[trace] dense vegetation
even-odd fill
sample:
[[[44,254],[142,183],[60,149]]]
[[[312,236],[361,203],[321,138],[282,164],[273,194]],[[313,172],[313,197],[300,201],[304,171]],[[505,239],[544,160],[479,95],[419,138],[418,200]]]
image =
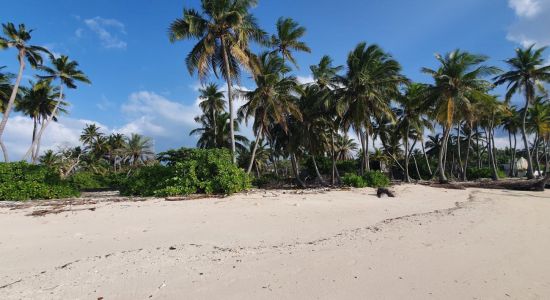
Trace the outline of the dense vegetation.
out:
[[[24,162],[19,163],[0,163],[0,200],[20,200],[43,199],[52,199],[74,197],[80,195],[79,190],[74,187],[68,182],[61,179],[59,174],[44,166],[31,165]]]
[[[69,104],[64,96],[64,88],[76,88],[78,82],[91,83],[76,63],[65,56],[54,57],[47,49],[31,44],[31,32],[24,25],[4,24],[0,48],[17,50],[20,68],[16,75],[0,70],[0,110],[3,114],[0,130],[0,148],[8,162],[8,153],[2,137],[11,112],[16,111],[31,118],[34,124],[31,145],[23,160],[46,166],[64,180],[79,189],[120,188],[127,195],[186,195],[192,193],[231,193],[249,188],[252,175],[255,185],[291,184],[303,187],[310,185],[386,186],[389,179],[406,181],[438,179],[442,181],[525,176],[530,179],[550,169],[550,101],[545,87],[550,81],[550,67],[545,60],[547,48],[531,46],[519,49],[505,62],[507,71],[492,66],[487,56],[459,50],[436,56],[435,67],[420,70],[431,77],[430,82],[413,82],[404,75],[400,63],[379,45],[362,42],[349,52],[344,65],[335,65],[331,57],[323,55],[318,64],[310,66],[312,82],[301,83],[293,73],[297,68],[296,52],[312,52],[303,39],[306,29],[291,18],[279,18],[272,35],[261,29],[251,11],[257,0],[201,0],[200,9],[184,9],[183,16],[173,21],[168,29],[170,41],[193,40],[197,43],[188,53],[186,61],[189,72],[204,80],[220,76],[224,81],[225,92],[217,83],[206,83],[200,90],[202,114],[194,118],[199,127],[189,133],[198,137],[197,147],[204,150],[178,150],[155,155],[151,139],[136,134],[104,133],[95,124],[87,125],[81,136],[82,146],[40,152],[41,138],[50,123],[58,120]],[[38,69],[39,75],[27,87],[20,84],[27,65]],[[255,87],[249,90],[236,88],[245,72],[254,79]],[[508,146],[497,148],[497,138],[503,132],[508,138]],[[244,125],[252,127],[254,135],[250,141],[240,130]],[[510,105],[513,95],[522,100],[522,108]],[[244,99],[244,106],[234,107],[236,96]],[[504,98],[497,96],[496,89],[500,85],[505,92]]]
[[[149,166],[140,168],[121,183],[120,190],[123,195],[152,196],[177,196],[201,193],[212,194],[231,194],[251,188],[251,179],[246,173],[231,162],[231,156],[229,151],[225,149],[181,149],[160,154],[166,165]]]

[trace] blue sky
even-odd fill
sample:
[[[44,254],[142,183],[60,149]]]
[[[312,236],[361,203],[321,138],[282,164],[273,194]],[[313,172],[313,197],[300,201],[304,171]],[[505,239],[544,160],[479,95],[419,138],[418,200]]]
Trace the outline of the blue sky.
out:
[[[32,43],[46,46],[54,52],[65,54],[77,61],[94,84],[69,92],[68,99],[71,103],[70,113],[47,132],[45,149],[78,143],[78,133],[85,123],[96,122],[104,127],[106,131],[138,132],[155,138],[157,151],[171,147],[193,146],[196,138],[187,136],[193,125],[193,116],[199,113],[196,106],[198,79],[187,72],[183,60],[193,44],[193,41],[170,44],[166,34],[169,23],[181,15],[183,6],[199,8],[199,0],[137,0],[131,1],[111,0],[80,1],[76,0],[21,0],[5,3],[0,13],[0,22],[24,23],[34,30]],[[306,81],[309,76],[309,66],[318,62],[322,55],[328,54],[339,64],[344,64],[348,52],[360,41],[378,44],[400,61],[407,76],[416,81],[429,82],[429,78],[419,72],[421,67],[436,67],[434,53],[444,53],[456,48],[491,56],[491,64],[503,67],[502,60],[510,56],[518,45],[536,42],[540,45],[550,44],[550,27],[550,0],[470,0],[452,1],[430,0],[374,0],[368,1],[346,0],[335,1],[325,0],[262,0],[253,11],[264,30],[272,33],[277,19],[281,16],[292,17],[308,29],[305,39],[314,53],[297,55],[300,67],[295,73]],[[21,116],[15,116],[9,123],[6,139],[13,155],[18,156],[28,146],[30,138],[30,121]],[[10,71],[16,72],[15,51],[0,51],[0,65],[7,65]],[[241,84],[253,88],[253,83],[246,76]],[[26,78],[31,79],[33,71],[27,69]]]

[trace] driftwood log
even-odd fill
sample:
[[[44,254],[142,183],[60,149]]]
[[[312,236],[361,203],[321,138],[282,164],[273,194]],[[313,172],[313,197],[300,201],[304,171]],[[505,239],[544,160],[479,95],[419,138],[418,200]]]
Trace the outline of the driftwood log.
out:
[[[383,196],[381,195],[387,195],[389,197],[393,198],[395,197],[395,193],[392,191],[386,188],[378,188],[377,191],[377,197],[380,198]]]
[[[543,179],[523,180],[504,180],[492,181],[470,182],[459,184],[467,188],[473,188],[496,189],[502,189],[522,191],[538,191],[543,192],[550,182],[550,176]]]

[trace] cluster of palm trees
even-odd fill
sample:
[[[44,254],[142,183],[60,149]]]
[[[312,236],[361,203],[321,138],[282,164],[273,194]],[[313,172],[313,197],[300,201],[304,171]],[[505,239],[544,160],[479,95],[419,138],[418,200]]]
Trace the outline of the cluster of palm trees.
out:
[[[300,177],[300,162],[305,158],[312,159],[319,182],[325,182],[317,167],[317,158],[330,158],[332,162],[331,182],[339,180],[337,160],[350,158],[357,151],[360,173],[369,172],[373,160],[390,169],[397,168],[406,182],[412,180],[409,168],[412,160],[420,177],[418,160],[422,160],[431,176],[447,183],[449,176],[467,181],[468,169],[477,158],[477,167],[488,166],[497,180],[501,154],[496,147],[495,136],[501,128],[507,129],[511,142],[520,131],[524,149],[509,146],[510,165],[515,165],[516,155],[525,155],[528,162],[527,178],[535,177],[534,165],[543,161],[547,169],[550,128],[548,96],[543,85],[550,82],[550,68],[543,60],[544,48],[530,47],[516,50],[516,56],[506,61],[510,70],[504,73],[498,68],[486,64],[488,57],[459,50],[436,56],[438,67],[434,69],[425,68],[421,71],[430,75],[434,81],[427,84],[413,83],[402,74],[401,65],[386,51],[374,44],[361,43],[349,53],[346,66],[335,66],[327,55],[316,65],[310,67],[315,82],[300,84],[287,61],[296,67],[295,51],[311,52],[302,39],[306,30],[292,19],[280,18],[276,25],[276,34],[270,37],[258,25],[250,10],[258,2],[253,0],[201,0],[201,10],[184,9],[183,17],[176,20],[169,26],[170,41],[192,39],[199,40],[185,60],[190,73],[197,73],[202,81],[211,74],[226,80],[228,109],[226,113],[224,94],[215,84],[208,85],[201,91],[203,115],[196,118],[202,127],[192,132],[200,135],[199,147],[226,147],[232,150],[234,161],[249,161],[244,167],[250,173],[254,168],[259,175],[264,168],[277,172],[279,160],[288,160],[298,184],[305,184]],[[234,133],[240,122],[251,120],[256,141],[250,142]],[[234,89],[243,71],[250,73],[257,86],[251,92]],[[516,111],[510,104],[512,95],[524,94],[524,108]],[[505,84],[508,90],[503,100],[494,94],[494,87]],[[247,102],[235,113],[233,101],[237,94]],[[266,49],[258,54],[251,51],[251,41]],[[357,144],[348,137],[349,132],[357,135]],[[429,140],[425,140],[428,131],[433,133]],[[436,160],[436,169],[429,165]]]
[[[3,135],[11,113],[16,110],[30,117],[33,121],[33,131],[31,145],[22,159],[36,163],[39,157],[41,140],[45,131],[52,121],[57,121],[60,114],[66,112],[67,102],[65,98],[64,88],[73,89],[77,88],[76,82],[90,83],[90,81],[78,67],[78,63],[63,55],[56,57],[46,48],[30,44],[33,30],[28,30],[24,24],[16,26],[12,23],[2,24],[3,36],[0,36],[0,50],[7,49],[14,49],[17,53],[19,68],[17,75],[2,72],[5,67],[0,67],[0,110],[2,117],[0,124],[0,147],[3,153],[5,163],[9,161],[8,150],[3,141]],[[22,86],[22,79],[28,63],[32,68],[40,70],[42,74],[36,76],[37,80],[29,82],[29,87]],[[44,64],[44,56],[49,58],[50,66]]]
[[[94,124],[87,124],[79,137],[83,147],[70,147],[62,148],[57,151],[47,150],[40,158],[41,163],[58,170],[64,178],[78,171],[88,171],[98,174],[129,172],[136,168],[157,162],[153,146],[152,140],[139,134],[131,134],[129,137],[119,133],[114,133],[107,135],[102,132],[100,127]]]

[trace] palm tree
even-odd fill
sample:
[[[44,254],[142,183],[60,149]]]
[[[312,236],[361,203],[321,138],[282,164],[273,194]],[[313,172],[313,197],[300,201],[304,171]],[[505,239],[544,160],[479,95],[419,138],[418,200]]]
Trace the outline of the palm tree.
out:
[[[51,150],[47,150],[40,158],[40,164],[41,164],[50,168],[55,168],[59,166],[60,162],[60,158],[58,154]]]
[[[44,80],[48,80],[52,81],[59,80],[59,94],[57,104],[54,108],[51,115],[43,122],[39,132],[38,133],[37,138],[23,158],[25,161],[32,151],[40,142],[43,134],[52,120],[54,116],[57,116],[58,111],[63,102],[64,96],[63,87],[67,87],[69,89],[76,89],[77,87],[76,82],[81,82],[91,84],[91,82],[83,72],[78,69],[79,65],[76,61],[72,61],[66,56],[63,55],[58,58],[51,57],[53,68],[42,66],[41,69],[48,75],[40,76],[39,77]]]
[[[253,167],[255,168],[257,177],[260,177],[262,173],[266,168],[270,157],[270,150],[268,147],[266,142],[262,139],[263,140],[259,140],[259,145],[257,146],[254,144],[257,142],[247,142],[248,146],[243,148],[238,151],[239,153],[238,161],[240,166],[244,168],[247,168],[251,159],[251,156],[255,148],[256,150],[255,155],[253,161]]]
[[[133,167],[134,167],[140,164],[144,165],[148,161],[154,158],[155,154],[153,148],[153,144],[151,139],[138,134],[133,133],[131,136],[126,139],[126,143],[122,146],[121,152],[127,162]]]
[[[310,67],[314,79],[317,84],[323,89],[336,89],[338,82],[338,74],[343,68],[343,66],[333,66],[333,61],[330,56],[324,55],[321,59],[318,65],[314,65]]]
[[[405,159],[405,181],[410,183],[409,167],[411,154],[418,140],[422,141],[422,137],[426,128],[433,130],[430,120],[426,118],[427,114],[427,110],[425,98],[426,94],[426,86],[424,85],[414,83],[408,86],[403,96],[397,98],[401,108],[398,111],[398,116],[397,129],[403,139]],[[409,138],[413,138],[413,143],[412,147],[409,147]]]
[[[347,64],[347,74],[341,79],[343,88],[340,92],[340,96],[344,101],[340,104],[346,106],[343,115],[344,123],[349,124],[353,127],[361,142],[364,163],[363,167],[366,171],[370,171],[369,160],[369,136],[372,132],[374,119],[384,119],[395,120],[390,104],[391,99],[396,98],[399,94],[399,86],[409,81],[400,74],[401,66],[391,55],[383,51],[379,46],[361,43],[348,55]]]
[[[42,80],[35,83],[33,82],[30,83],[30,88],[26,89],[22,98],[17,104],[16,110],[22,112],[33,120],[33,131],[31,144],[35,144],[36,146],[32,153],[32,161],[37,162],[40,148],[40,144],[36,143],[38,126],[44,122],[53,112],[58,103],[58,89],[52,86],[50,81]],[[60,106],[57,112],[57,115],[67,112],[65,107],[68,103],[61,101]],[[57,116],[53,116],[53,121],[57,122]]]
[[[190,135],[198,135],[199,139],[197,142],[197,147],[202,149],[223,148],[231,149],[231,139],[229,125],[229,113],[222,113],[217,116],[217,120],[215,122],[212,120],[210,115],[206,114],[196,117],[195,120],[201,127],[195,129],[190,132]],[[236,142],[236,147],[238,150],[244,148],[244,143],[248,142],[248,139],[242,135],[236,134],[234,138]],[[237,132],[239,131],[239,121],[234,119],[234,127]],[[216,123],[217,129],[214,131],[214,123]]]
[[[86,124],[85,128],[83,130],[81,135],[80,136],[80,141],[87,147],[91,147],[99,138],[104,136],[104,135],[100,130],[102,129],[95,124]]]
[[[544,156],[547,156],[546,147],[546,138],[550,132],[550,105],[545,101],[544,97],[539,96],[535,98],[533,105],[529,108],[527,124],[528,124],[527,129],[529,133],[535,133],[535,139],[533,151],[535,155],[535,161],[537,166],[537,170],[539,175],[542,170],[540,163],[539,146],[542,146],[544,154]]]
[[[201,101],[199,105],[204,114],[209,114],[214,122],[213,126],[214,130],[214,135],[217,135],[217,126],[216,121],[217,117],[221,112],[225,111],[226,102],[224,98],[224,92],[220,91],[218,85],[211,83],[199,90],[200,95],[199,98]]]
[[[4,36],[6,37],[0,37],[0,49],[11,48],[15,48],[18,52],[19,70],[10,96],[7,104],[3,110],[3,115],[2,120],[0,123],[0,145],[3,152],[5,162],[8,162],[9,158],[7,151],[2,139],[4,131],[8,121],[9,116],[13,108],[18,93],[24,70],[26,66],[26,61],[28,61],[32,68],[40,66],[42,62],[41,52],[49,54],[48,50],[42,47],[27,44],[31,38],[32,30],[28,30],[24,24],[20,24],[17,29],[13,23],[2,24]]]
[[[521,125],[521,121],[520,117],[519,112],[516,107],[510,107],[509,110],[509,114],[504,118],[503,123],[503,128],[507,131],[509,140],[510,157],[509,168],[509,176],[511,177],[515,176],[515,172],[517,148],[517,141],[516,136]],[[514,141],[512,145],[512,143],[512,137]]]
[[[187,68],[191,74],[197,72],[201,79],[205,78],[211,70],[216,76],[220,74],[226,80],[229,106],[231,149],[234,163],[236,163],[235,148],[235,138],[232,83],[240,78],[240,66],[253,71],[250,59],[249,41],[252,40],[264,44],[266,43],[266,33],[260,29],[254,17],[249,11],[256,4],[258,0],[201,0],[201,6],[202,12],[192,9],[184,9],[182,18],[177,19],[169,26],[169,38],[171,42],[190,39],[195,39],[199,40],[188,55],[186,59]]]
[[[6,67],[0,67],[0,109],[0,113],[3,113],[5,110],[9,101],[9,98],[13,89],[12,81],[13,77],[13,75],[8,73],[2,73],[1,71]]]
[[[444,157],[447,150],[449,139],[453,125],[455,124],[457,113],[460,109],[469,109],[474,99],[487,98],[486,91],[493,86],[481,77],[496,74],[499,70],[496,68],[483,65],[481,64],[487,60],[487,57],[457,50],[455,50],[444,56],[437,54],[436,58],[440,64],[439,69],[435,70],[427,68],[422,69],[423,72],[432,76],[435,82],[428,90],[430,100],[435,108],[434,113],[435,119],[440,123],[443,128],[443,132],[442,151],[439,151],[438,168],[440,182],[449,182],[445,173],[445,161]]]
[[[242,93],[247,102],[239,109],[239,115],[246,119],[254,117],[253,129],[256,136],[255,146],[259,146],[259,141],[264,135],[269,137],[269,128],[273,125],[281,125],[284,130],[288,130],[286,122],[288,115],[293,115],[301,119],[301,113],[295,102],[293,94],[298,88],[298,84],[295,77],[283,77],[283,74],[290,69],[284,63],[283,59],[275,53],[264,52],[258,58],[258,72],[254,78],[257,86],[255,90]],[[250,173],[252,169],[256,151],[253,149],[248,167],[246,172]]]
[[[516,48],[516,56],[505,61],[510,67],[509,71],[495,78],[495,85],[501,85],[507,83],[507,87],[506,100],[509,101],[514,94],[523,92],[525,97],[525,103],[521,118],[522,118],[521,129],[524,146],[527,154],[528,168],[527,176],[529,180],[534,178],[532,157],[530,153],[528,139],[526,131],[526,125],[528,109],[535,99],[537,88],[543,89],[543,83],[550,83],[550,65],[544,65],[545,63],[543,54],[547,47],[535,49],[532,45],[524,49]]]
[[[354,157],[354,153],[356,153],[358,149],[358,145],[355,141],[355,140],[344,135],[339,135],[337,136],[335,145],[336,151],[336,155],[337,159],[342,161],[345,160],[352,160]]]
[[[277,33],[271,37],[271,45],[275,48],[274,52],[281,54],[283,60],[289,60],[294,66],[298,67],[297,62],[292,54],[292,51],[299,51],[311,53],[311,49],[302,41],[298,40],[305,35],[306,31],[305,27],[301,26],[291,18],[281,18],[278,19],[276,26]]]

